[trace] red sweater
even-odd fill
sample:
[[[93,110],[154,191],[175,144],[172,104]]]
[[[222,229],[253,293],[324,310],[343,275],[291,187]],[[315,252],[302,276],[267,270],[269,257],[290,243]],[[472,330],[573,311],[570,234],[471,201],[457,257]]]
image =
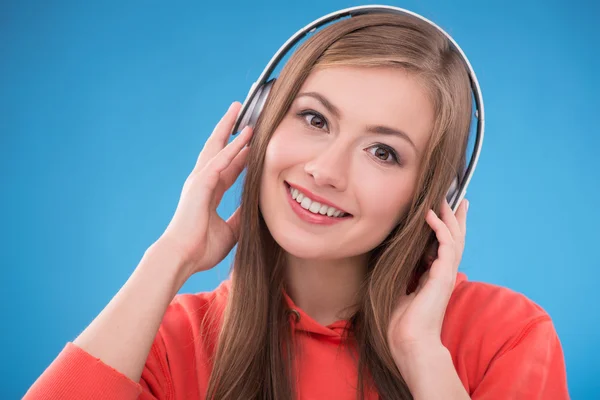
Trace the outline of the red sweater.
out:
[[[508,289],[488,284],[468,281],[464,274],[459,273],[454,291],[448,306],[442,332],[442,342],[449,349],[457,372],[464,386],[473,399],[569,399],[562,348],[550,318],[546,312],[526,297]],[[140,382],[135,382],[71,343],[67,343],[64,349],[27,392],[25,400],[44,399],[82,400],[87,399],[204,399],[210,374],[209,358],[213,350],[200,335],[198,328],[205,312],[222,313],[227,299],[230,281],[226,280],[213,292],[177,295],[167,310],[146,362]],[[356,399],[357,371],[348,351],[339,351],[345,321],[339,321],[327,326],[320,325],[296,306],[286,294],[289,307],[299,312],[299,321],[289,318],[295,329],[298,344],[302,346],[302,359],[297,363],[298,399]],[[371,393],[367,399],[378,399],[377,393]],[[214,307],[204,307],[212,300]]]

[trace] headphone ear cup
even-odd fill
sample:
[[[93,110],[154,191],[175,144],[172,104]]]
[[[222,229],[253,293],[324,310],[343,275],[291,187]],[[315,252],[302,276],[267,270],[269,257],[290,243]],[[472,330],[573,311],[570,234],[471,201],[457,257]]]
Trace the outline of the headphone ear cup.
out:
[[[259,117],[265,104],[276,78],[274,78],[265,83],[258,88],[256,94],[249,105],[248,108],[242,117],[237,129],[240,132],[244,127],[249,126],[254,128]]]

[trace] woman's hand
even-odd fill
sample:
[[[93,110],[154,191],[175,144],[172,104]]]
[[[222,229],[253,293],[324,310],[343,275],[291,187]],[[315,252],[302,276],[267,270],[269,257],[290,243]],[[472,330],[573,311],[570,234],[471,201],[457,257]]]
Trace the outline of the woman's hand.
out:
[[[226,190],[230,188],[245,167],[249,147],[245,147],[252,135],[252,128],[245,127],[231,143],[227,143],[236,118],[241,108],[240,102],[234,102],[212,132],[198,158],[195,167],[185,182],[176,211],[166,230],[153,246],[165,248],[176,252],[182,259],[186,269],[185,273],[188,277],[197,272],[212,268],[226,256],[238,240],[239,232],[239,207],[226,221],[217,214],[217,208]]]
[[[408,354],[421,354],[428,349],[436,349],[441,347],[441,330],[446,309],[455,284],[458,269],[464,248],[466,231],[466,220],[468,201],[463,200],[455,216],[445,198],[441,208],[441,219],[430,209],[426,216],[426,221],[435,233],[439,244],[437,255],[430,267],[421,278],[415,292],[401,297],[391,317],[388,332],[388,343],[395,361],[401,371],[402,362],[409,358]]]

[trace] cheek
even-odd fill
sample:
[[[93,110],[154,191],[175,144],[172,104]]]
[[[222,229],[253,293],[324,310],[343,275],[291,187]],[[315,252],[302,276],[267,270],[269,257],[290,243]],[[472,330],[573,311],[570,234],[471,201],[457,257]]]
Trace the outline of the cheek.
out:
[[[261,207],[266,205],[265,201],[273,197],[273,192],[279,189],[278,187],[284,177],[282,175],[285,171],[299,164],[302,157],[300,153],[294,149],[293,135],[286,133],[285,127],[281,125],[274,133],[270,140],[266,150],[261,181]]]
[[[362,215],[374,225],[380,226],[386,229],[395,226],[400,219],[407,211],[413,196],[414,188],[414,177],[410,174],[403,174],[391,180],[384,177],[377,178],[375,174],[369,179],[365,179],[361,180],[362,183],[357,191],[359,195],[360,208]]]
[[[302,141],[302,136],[299,132],[294,132],[292,128],[286,124],[282,123],[273,134],[268,144],[265,156],[265,171],[267,175],[277,174],[282,171],[291,167],[302,164],[306,157],[308,150],[305,141]]]
[[[273,137],[269,143],[265,155],[265,168],[269,173],[279,170],[284,169],[289,162],[289,158],[293,155],[288,146],[285,145],[281,137]]]

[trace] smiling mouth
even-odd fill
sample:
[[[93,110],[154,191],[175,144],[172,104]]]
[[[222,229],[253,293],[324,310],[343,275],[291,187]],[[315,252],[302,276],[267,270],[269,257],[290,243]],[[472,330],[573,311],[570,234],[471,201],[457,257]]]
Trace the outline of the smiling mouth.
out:
[[[296,202],[301,208],[315,216],[318,216],[324,218],[339,219],[352,217],[351,214],[332,206],[314,200],[301,191],[293,187],[291,187],[289,183],[285,182],[286,189],[291,197],[292,201]]]

